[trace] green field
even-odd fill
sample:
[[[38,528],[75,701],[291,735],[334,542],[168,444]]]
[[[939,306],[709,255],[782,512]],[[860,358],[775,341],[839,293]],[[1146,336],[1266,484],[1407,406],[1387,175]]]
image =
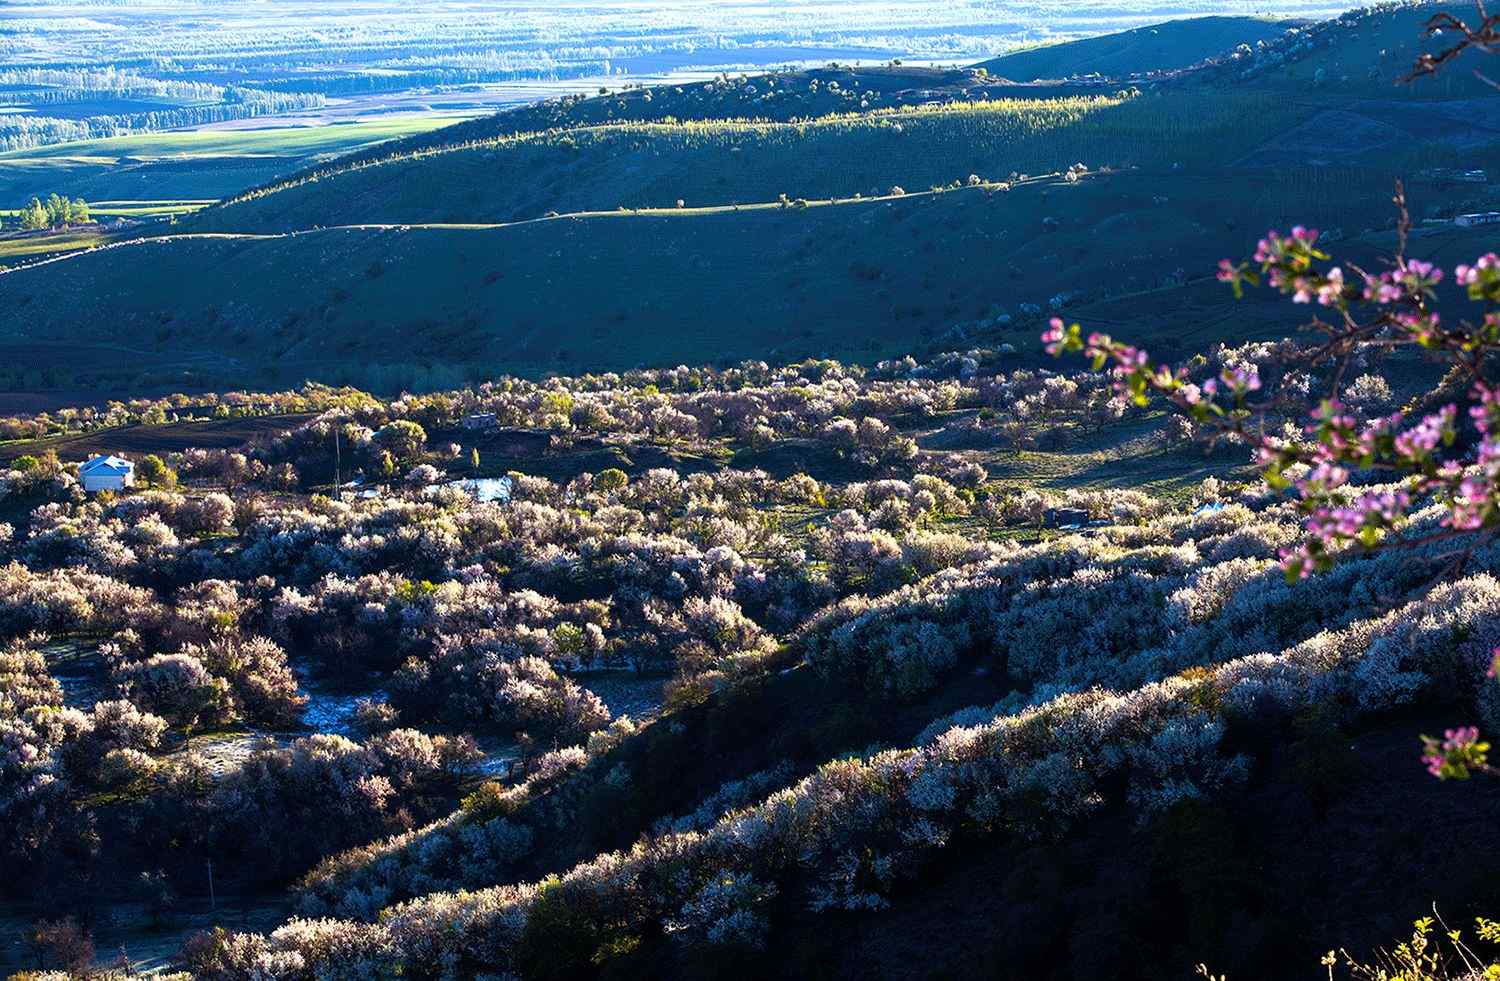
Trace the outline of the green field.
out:
[[[90,213],[95,218],[110,218],[114,217],[141,218],[167,217],[195,212],[216,203],[215,199],[199,200],[126,200],[89,202]],[[13,218],[21,213],[21,209],[0,209],[0,219]]]
[[[93,248],[107,241],[109,237],[94,230],[69,230],[37,236],[0,236],[0,268],[52,255]]]
[[[454,123],[468,117],[428,113],[341,125],[148,133],[108,139],[70,143],[0,154],[0,204],[15,208],[31,197],[57,192],[87,199],[119,201],[215,200],[327,158]]]
[[[0,210],[0,222],[9,230],[0,236],[0,268],[29,262],[50,256],[100,246],[121,234],[93,227],[70,228],[40,233],[18,234],[14,232],[17,209]],[[149,201],[99,201],[90,203],[91,216],[101,223],[116,219],[139,221],[173,218],[193,213],[216,202],[209,200],[190,201],[182,200]]]
[[[97,217],[112,217],[143,218],[166,217],[192,213],[216,203],[211,200],[157,200],[135,201],[99,201],[90,203],[90,212]]]

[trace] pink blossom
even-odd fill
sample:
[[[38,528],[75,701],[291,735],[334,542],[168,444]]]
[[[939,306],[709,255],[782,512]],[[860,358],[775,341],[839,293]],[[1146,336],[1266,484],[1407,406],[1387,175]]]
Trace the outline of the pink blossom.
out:
[[[1055,356],[1061,353],[1062,344],[1065,333],[1064,322],[1059,318],[1054,317],[1050,321],[1049,329],[1042,333],[1041,338],[1045,345],[1047,353]]]
[[[1422,758],[1432,776],[1443,778],[1453,776],[1462,779],[1468,776],[1468,766],[1484,765],[1484,747],[1479,744],[1480,732],[1475,726],[1448,729],[1442,742],[1430,737],[1424,737],[1424,752]]]
[[[1395,282],[1391,273],[1387,272],[1378,277],[1367,275],[1364,293],[1364,298],[1382,305],[1393,303],[1402,298],[1404,292]]]
[[[1239,393],[1256,391],[1261,388],[1261,382],[1259,378],[1257,365],[1238,365],[1226,367],[1221,373],[1220,377],[1224,383]]]
[[[1440,443],[1451,437],[1457,410],[1456,405],[1450,404],[1437,413],[1427,416],[1417,426],[1395,437],[1395,447],[1398,453],[1408,457],[1421,458],[1428,456]]]
[[[1318,303],[1325,306],[1335,306],[1341,301],[1345,286],[1345,280],[1341,268],[1335,267],[1328,272],[1323,284],[1317,290]]]

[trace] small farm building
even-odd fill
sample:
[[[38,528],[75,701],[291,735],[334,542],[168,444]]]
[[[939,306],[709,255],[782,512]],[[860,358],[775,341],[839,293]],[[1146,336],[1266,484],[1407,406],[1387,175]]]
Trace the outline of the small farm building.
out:
[[[85,491],[92,493],[106,490],[117,491],[132,486],[135,466],[132,462],[116,456],[110,455],[96,457],[89,460],[80,467],[79,476]]]

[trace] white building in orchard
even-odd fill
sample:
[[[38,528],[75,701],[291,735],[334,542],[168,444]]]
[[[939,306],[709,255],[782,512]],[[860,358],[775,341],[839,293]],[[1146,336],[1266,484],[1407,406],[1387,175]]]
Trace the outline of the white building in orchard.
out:
[[[1500,224],[1500,211],[1459,215],[1454,220],[1455,224],[1461,227],[1472,227],[1484,225]]]
[[[133,485],[135,464],[117,456],[109,455],[95,457],[80,466],[79,477],[85,491],[92,493],[106,490],[115,491],[122,490]]]

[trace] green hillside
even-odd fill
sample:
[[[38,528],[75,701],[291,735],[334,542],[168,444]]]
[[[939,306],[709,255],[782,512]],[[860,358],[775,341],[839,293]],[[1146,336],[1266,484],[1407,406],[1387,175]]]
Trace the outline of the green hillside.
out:
[[[1300,22],[1252,17],[1212,16],[1187,19],[1091,38],[1053,44],[1020,51],[980,63],[989,73],[1020,82],[1097,74],[1112,77],[1185,68],[1246,43],[1251,44],[1275,38]]]
[[[1004,311],[1014,319],[992,339],[1034,349],[1037,317],[1023,317],[1022,303],[1046,308],[1053,297],[1115,304],[1116,316],[1138,307],[1131,294],[1170,284],[1161,276],[1206,277],[1219,256],[1245,251],[1266,221],[1300,218],[1353,231],[1379,223],[1388,184],[1343,173],[1333,185],[1316,172],[1265,180],[1256,195],[1244,195],[1235,177],[1124,173],[1072,183],[1053,178],[1003,192],[991,186],[787,209],[778,206],[597,213],[509,225],[347,227],[271,235],[193,235],[124,244],[0,276],[0,305],[17,312],[0,339],[0,349],[21,365],[32,345],[66,340],[79,347],[70,361],[84,385],[134,378],[358,381],[381,389],[435,384],[505,371],[523,374],[820,354],[866,360],[932,345],[961,323],[974,330]],[[1147,333],[1168,340],[1187,326],[1154,321]]]
[[[774,71],[755,76],[723,74],[711,82],[622,87],[592,95],[564,96],[456,124],[431,132],[413,134],[389,145],[351,153],[343,160],[344,164],[524,134],[625,122],[694,121],[737,119],[788,121],[838,113],[939,101],[983,83],[977,71],[899,66],[849,68],[831,65],[825,68],[801,71]]]
[[[776,201],[780,195],[817,199],[884,193],[896,184],[911,192],[967,179],[970,174],[1001,181],[1011,174],[1058,172],[1080,161],[1092,166],[1163,168],[1177,163],[1198,170],[1224,165],[1307,120],[1310,110],[1253,94],[1225,98],[1196,94],[1118,99],[1104,96],[949,103],[870,115],[825,117],[800,123],[707,122],[672,124],[624,124],[519,136],[333,167],[318,175],[238,197],[183,224],[193,230],[260,232],[354,223],[495,222],[590,210]]]
[[[618,187],[584,181],[568,188],[590,208],[615,207],[640,189],[641,181],[657,179],[681,188],[648,203],[668,204],[703,186],[714,203],[777,195],[814,177],[826,194],[868,192],[847,169],[875,170],[880,177],[917,166],[938,183],[954,178],[933,154],[975,156],[994,149],[997,140],[1032,139],[1012,157],[1036,156],[1036,136],[1057,137],[1057,131],[1084,113],[1078,101],[1107,94],[1098,88],[994,84],[974,72],[899,67],[830,69],[721,78],[701,86],[636,87],[596,97],[556,99],[368,148],[236,194],[230,205],[333,179],[335,191],[316,189],[317,199],[287,198],[259,206],[273,210],[302,208],[355,210],[382,202],[352,200],[373,185],[391,183],[399,194],[410,174],[392,167],[420,162],[424,175],[454,182],[461,202],[423,205],[422,220],[430,220],[433,208],[482,204],[500,195],[540,197],[594,166],[624,171],[607,175]],[[917,119],[923,129],[905,150],[885,139],[872,147],[858,138],[863,127],[880,123],[883,136],[898,135],[911,113],[951,112],[974,100],[985,102],[963,121]],[[792,141],[802,141],[807,151],[779,160],[713,157],[712,152],[740,154],[747,150],[784,151]],[[224,226],[244,230],[259,212],[249,208],[223,220]],[[539,174],[543,189],[506,185],[503,180],[532,176],[527,167]],[[498,151],[507,151],[502,165],[524,168],[519,174],[495,172]],[[820,163],[832,153],[844,170],[830,174]],[[943,129],[946,146],[931,144],[932,129]],[[492,219],[514,207],[505,202],[490,209]],[[350,175],[374,167],[366,185]],[[290,227],[305,227],[305,219],[293,216]],[[1209,106],[1209,115],[1222,120],[1225,113]],[[792,193],[820,194],[820,186]],[[688,150],[687,160],[670,159]],[[763,178],[756,168],[772,168]]]
[[[1129,90],[1076,86],[1050,98],[998,98],[1013,89],[973,73],[880,69],[917,104],[786,120],[695,119],[677,112],[732,112],[736,99],[763,103],[770,86],[743,79],[558,102],[424,134],[307,170],[179,220],[172,234],[0,274],[0,305],[19,312],[0,332],[13,363],[4,385],[26,387],[34,344],[61,345],[71,352],[53,385],[190,384],[242,379],[351,381],[378,388],[425,387],[507,371],[521,374],[821,354],[860,360],[956,343],[1008,314],[1010,327],[988,339],[1031,349],[1041,310],[1085,302],[1102,321],[1133,321],[1141,293],[1209,277],[1218,258],[1247,251],[1264,228],[1304,221],[1353,239],[1390,226],[1393,181],[1404,178],[1418,219],[1500,206],[1489,185],[1446,185],[1421,178],[1424,168],[1500,166],[1500,126],[1488,100],[1394,101],[1326,85],[1294,98],[1266,86],[1281,75],[1204,82],[1224,65],[1214,61],[1170,80]],[[1376,44],[1421,22],[1425,8],[1342,18],[1289,37],[1312,39],[1312,59],[1358,61]],[[836,69],[782,76],[779,111],[851,101],[875,76]],[[1266,324],[1205,311],[1191,328],[1144,322],[1140,333],[1172,343],[1210,323],[1223,339],[1253,335]],[[626,107],[658,121],[583,123]],[[1089,169],[1081,183],[1061,173],[1079,162]],[[561,127],[502,134],[551,119]],[[901,88],[925,78],[948,89]]]
[[[182,224],[189,231],[265,232],[359,223],[488,223],[615,208],[701,207],[792,198],[825,199],[883,194],[896,185],[910,192],[979,178],[1002,181],[1015,174],[1058,172],[1080,161],[1089,167],[1199,173],[1333,161],[1390,179],[1432,166],[1478,166],[1494,158],[1500,130],[1469,102],[1394,106],[1375,100],[1293,101],[1255,91],[1213,95],[1194,90],[1121,99],[1103,96],[952,103],[872,115],[827,117],[802,123],[627,124],[515,137],[350,165],[233,199]]]

